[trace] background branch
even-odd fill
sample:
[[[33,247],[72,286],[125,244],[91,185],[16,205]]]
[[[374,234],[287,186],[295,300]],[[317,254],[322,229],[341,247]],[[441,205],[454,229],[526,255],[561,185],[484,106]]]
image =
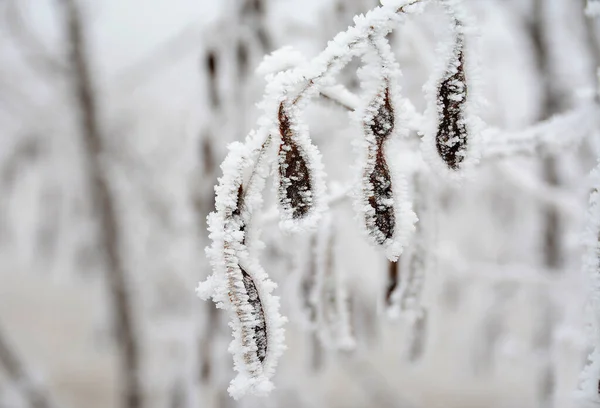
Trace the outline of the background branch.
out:
[[[128,408],[139,408],[144,407],[140,374],[141,357],[140,342],[135,329],[133,306],[120,246],[122,239],[116,209],[116,198],[110,188],[109,181],[101,159],[104,147],[99,121],[98,103],[90,70],[85,37],[81,14],[76,0],[60,0],[64,10],[67,36],[70,47],[70,61],[73,72],[72,82],[74,94],[80,110],[80,129],[87,176],[89,180],[90,194],[94,211],[99,220],[99,231],[100,245],[106,258],[106,280],[112,305],[114,321],[117,329],[121,372],[124,392],[122,406]]]

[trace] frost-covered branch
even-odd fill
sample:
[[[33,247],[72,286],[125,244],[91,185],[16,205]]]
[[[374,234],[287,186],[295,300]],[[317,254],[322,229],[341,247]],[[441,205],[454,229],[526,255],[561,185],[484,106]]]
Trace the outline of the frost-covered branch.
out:
[[[353,348],[355,344],[352,334],[350,323],[348,296],[345,282],[346,278],[338,267],[335,257],[335,229],[331,217],[325,217],[315,234],[309,258],[314,259],[314,282],[308,294],[308,300],[311,308],[315,313],[315,328],[318,338],[325,347],[332,349],[348,350]]]
[[[539,156],[540,154],[557,153],[567,148],[571,148],[579,144],[582,140],[595,132],[598,127],[598,117],[600,110],[598,104],[587,104],[562,114],[556,115],[549,119],[532,126],[521,131],[508,131],[490,128],[483,132],[482,160],[487,161],[491,159],[508,158],[521,155]]]
[[[212,297],[218,306],[230,310],[234,339],[230,348],[238,376],[231,384],[230,393],[237,398],[249,390],[257,394],[265,394],[273,388],[270,381],[276,362],[283,349],[283,318],[279,313],[279,300],[271,294],[275,286],[250,252],[259,243],[250,228],[253,214],[262,204],[261,192],[273,160],[273,150],[277,149],[277,166],[278,202],[282,228],[293,231],[315,226],[325,208],[323,200],[325,185],[320,155],[310,140],[307,127],[302,123],[301,114],[309,98],[319,94],[322,89],[331,85],[332,78],[355,55],[364,51],[367,39],[374,34],[385,35],[398,19],[398,15],[411,10],[421,0],[415,0],[378,8],[355,19],[355,25],[337,36],[319,56],[300,67],[268,76],[268,82],[261,108],[264,112],[258,122],[259,127],[250,133],[244,143],[233,143],[222,166],[223,174],[216,189],[216,211],[209,216],[209,230],[213,244],[208,250],[215,272],[197,288],[199,295],[205,298]]]
[[[320,91],[320,96],[344,108],[349,111],[353,111],[356,110],[360,102],[359,97],[351,92],[343,86],[338,84],[325,88]]]
[[[589,200],[589,208],[587,222],[587,229],[585,238],[586,252],[583,263],[583,270],[588,280],[588,284],[590,296],[589,301],[589,308],[591,313],[590,332],[591,344],[595,347],[588,358],[589,362],[583,371],[580,377],[580,397],[595,404],[600,404],[600,193],[597,186],[592,191]],[[595,169],[594,174],[595,185],[600,181],[600,166]]]

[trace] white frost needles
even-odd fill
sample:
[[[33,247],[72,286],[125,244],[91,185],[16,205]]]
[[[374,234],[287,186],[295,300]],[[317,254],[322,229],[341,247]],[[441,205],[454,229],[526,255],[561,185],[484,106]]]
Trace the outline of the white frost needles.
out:
[[[413,229],[416,218],[410,207],[406,192],[406,182],[389,160],[389,142],[392,136],[404,136],[408,134],[405,103],[401,103],[397,84],[400,72],[388,42],[384,37],[385,33],[375,32],[368,40],[366,49],[362,56],[365,64],[358,74],[365,93],[367,102],[356,111],[356,116],[363,129],[364,141],[358,145],[359,149],[361,173],[360,190],[356,195],[355,207],[363,220],[367,234],[373,243],[384,248],[389,259],[393,261],[397,260]]]
[[[589,202],[588,221],[585,237],[586,252],[583,263],[583,270],[589,283],[591,318],[591,326],[590,331],[591,343],[594,344],[594,349],[588,358],[589,362],[580,375],[579,396],[582,400],[593,402],[594,406],[600,403],[600,193],[597,186],[591,193]],[[594,170],[593,175],[594,184],[598,186],[600,179],[600,166]]]
[[[472,85],[477,82],[475,65],[472,54],[466,55],[468,49],[465,36],[472,31],[467,16],[461,6],[461,0],[442,0],[440,2],[449,16],[451,39],[448,43],[441,44],[438,50],[439,54],[445,56],[441,63],[434,71],[434,76],[424,88],[429,101],[426,113],[426,126],[422,145],[424,156],[431,166],[441,174],[450,178],[459,178],[464,174],[463,170],[473,165],[478,160],[476,147],[481,126],[479,118],[473,113],[476,107]]]
[[[272,57],[260,69],[268,74],[265,95],[259,106],[263,112],[256,131],[251,131],[244,143],[233,143],[222,166],[223,174],[216,189],[216,211],[209,216],[208,222],[212,246],[206,250],[215,272],[196,289],[201,297],[214,299],[218,307],[229,310],[233,337],[230,349],[238,375],[228,390],[235,399],[249,391],[258,395],[265,395],[274,387],[270,381],[277,361],[284,348],[282,327],[285,320],[279,313],[279,299],[272,294],[275,286],[258,262],[254,252],[261,244],[252,228],[252,216],[262,206],[262,191],[271,167],[275,162],[275,177],[281,228],[294,233],[314,229],[326,209],[324,172],[319,151],[311,142],[308,129],[301,121],[301,112],[312,96],[334,88],[334,76],[355,56],[360,55],[367,62],[361,72],[366,102],[355,111],[364,131],[364,148],[361,153],[361,176],[357,209],[373,242],[384,248],[389,259],[396,260],[414,227],[415,217],[406,198],[406,187],[388,147],[391,137],[407,135],[409,123],[417,123],[412,105],[398,96],[397,78],[399,70],[385,37],[392,29],[392,24],[401,20],[401,14],[421,12],[423,0],[393,0],[365,14],[355,17],[354,26],[336,36],[322,53],[308,63],[295,53],[292,59],[301,65],[295,68],[272,74],[287,63],[283,57],[292,55],[289,50]],[[462,107],[466,93],[462,61],[464,50],[458,42],[451,68],[454,74],[443,78],[440,97],[445,110],[435,117],[442,123],[436,128],[449,134],[448,141],[438,136],[438,153],[451,170],[459,167],[463,160],[468,127],[463,124]],[[345,328],[344,295],[331,288],[341,303],[332,306],[333,313]],[[337,279],[321,280],[324,293],[330,293],[328,284],[339,285]],[[443,0],[443,4],[450,8],[457,0]],[[327,257],[321,252],[318,259],[324,266]],[[445,124],[446,116],[450,117],[451,123]]]
[[[229,349],[234,358],[234,367],[238,374],[228,390],[234,398],[238,398],[249,390],[258,395],[266,395],[273,387],[270,381],[278,358],[284,350],[282,325],[286,321],[279,313],[279,299],[271,294],[276,285],[269,279],[260,265],[249,253],[247,239],[247,228],[249,224],[251,211],[262,200],[256,190],[257,185],[264,184],[265,170],[263,152],[268,150],[269,144],[253,145],[251,136],[245,145],[236,142],[230,146],[230,152],[222,166],[224,174],[216,191],[216,211],[209,216],[210,239],[214,242],[207,251],[214,269],[214,274],[198,286],[197,293],[204,299],[212,297],[219,307],[229,311],[234,338]],[[245,190],[242,183],[243,169],[250,163],[257,164],[256,171],[249,181]]]

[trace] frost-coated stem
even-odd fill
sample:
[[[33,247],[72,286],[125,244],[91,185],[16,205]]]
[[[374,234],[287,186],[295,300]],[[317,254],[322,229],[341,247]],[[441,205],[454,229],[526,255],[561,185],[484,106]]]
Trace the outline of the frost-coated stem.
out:
[[[335,229],[331,217],[326,216],[316,234],[312,256],[315,260],[315,278],[309,301],[316,314],[316,324],[317,336],[325,347],[332,349],[348,350],[354,348],[355,344],[350,323],[350,314],[345,279],[337,265],[335,257]]]
[[[568,148],[576,147],[585,138],[591,135],[598,127],[598,119],[600,111],[597,103],[584,105],[554,116],[520,131],[508,131],[491,128],[486,129],[483,133],[482,160],[486,162],[503,158],[509,158],[518,155],[526,155],[537,156],[561,152]],[[568,138],[563,136],[569,134]]]
[[[432,221],[434,214],[430,213],[435,210],[431,205],[429,191],[431,186],[427,181],[427,175],[417,171],[413,176],[412,181],[415,210],[419,218],[411,247],[406,254],[408,261],[396,292],[391,294],[391,303],[388,313],[393,317],[399,313],[409,315],[410,320],[419,320],[425,312],[421,303],[421,299],[424,281],[432,259],[434,255],[431,249],[433,244],[431,237],[433,228]]]
[[[594,347],[593,352],[588,356],[589,363],[584,369],[580,376],[579,395],[583,400],[589,401],[595,404],[600,404],[600,193],[597,187],[590,193],[587,227],[585,237],[586,253],[583,262],[583,271],[587,277],[589,290],[589,308],[591,312],[590,331],[590,342]],[[594,179],[596,186],[600,186],[600,164],[594,171]]]
[[[590,342],[594,347],[592,352],[588,357],[588,363],[580,375],[579,392],[579,398],[593,406],[600,406],[600,190],[600,161],[592,173],[593,188],[590,194],[585,235],[584,240],[586,250],[583,261],[582,269],[588,281],[589,293],[589,306],[590,323],[589,332]],[[586,12],[590,17],[600,17],[600,0],[588,0]]]
[[[237,399],[248,391],[261,395],[268,393],[273,387],[270,381],[278,358],[284,350],[282,325],[285,320],[279,313],[279,299],[271,294],[276,285],[268,277],[251,253],[251,249],[259,244],[249,227],[253,214],[262,204],[261,193],[273,159],[269,152],[272,146],[278,148],[279,200],[283,226],[296,230],[308,226],[314,226],[325,206],[321,200],[324,194],[324,177],[319,153],[311,143],[306,127],[301,123],[300,114],[306,100],[331,84],[331,79],[361,48],[356,46],[364,43],[375,30],[385,33],[390,31],[399,14],[409,11],[409,6],[424,0],[413,0],[398,6],[379,7],[363,16],[355,17],[355,25],[337,36],[319,56],[300,67],[269,76],[264,98],[260,106],[264,113],[259,119],[257,130],[250,133],[244,143],[231,143],[228,154],[222,165],[223,174],[216,189],[215,210],[208,218],[212,246],[206,250],[215,271],[206,281],[198,286],[198,294],[204,298],[212,297],[219,307],[229,310],[234,338],[230,348],[234,358],[234,368],[239,372],[228,391]],[[247,181],[243,175],[251,173]]]
[[[424,3],[429,0],[411,0],[396,8],[389,6],[379,7],[367,13],[367,16],[358,16],[354,18],[355,23],[355,27],[350,27],[348,31],[339,34],[334,38],[334,42],[339,42],[345,34],[348,38],[343,38],[345,44],[338,44],[344,46],[347,52],[346,55],[342,53],[335,53],[323,63],[317,59],[322,56],[326,56],[328,51],[331,47],[331,42],[326,50],[317,57],[313,62],[320,62],[322,67],[321,70],[308,79],[304,86],[293,99],[293,104],[298,104],[306,95],[310,94],[311,89],[319,84],[317,83],[324,78],[334,70],[339,69],[337,65],[346,65],[349,60],[348,55],[353,56],[356,48],[361,45],[373,35],[376,30],[381,30],[384,35],[391,31],[389,23],[392,19],[397,18],[397,15],[410,12],[410,6],[420,3]],[[383,21],[377,21],[375,15],[380,10],[385,10],[388,14]],[[358,35],[354,35],[356,31],[363,29],[363,32]],[[360,24],[364,22],[366,17],[368,24]]]

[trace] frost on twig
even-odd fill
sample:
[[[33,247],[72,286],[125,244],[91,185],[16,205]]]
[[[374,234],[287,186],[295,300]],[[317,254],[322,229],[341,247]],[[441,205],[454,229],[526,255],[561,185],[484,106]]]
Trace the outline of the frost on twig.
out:
[[[486,162],[490,160],[511,157],[518,155],[544,155],[562,152],[566,149],[576,147],[585,138],[594,133],[598,126],[599,109],[597,104],[586,104],[564,113],[559,114],[520,131],[503,131],[492,128],[486,129],[483,133],[483,143],[481,155]],[[566,133],[570,137],[564,137]]]
[[[427,312],[422,303],[421,299],[426,275],[430,271],[434,255],[432,249],[435,245],[432,239],[434,213],[435,209],[431,204],[431,199],[428,193],[432,188],[427,181],[427,174],[417,168],[412,178],[413,198],[416,213],[419,218],[411,245],[403,255],[405,261],[402,274],[398,276],[398,286],[388,295],[387,308],[387,313],[391,318],[404,317],[411,326],[411,331],[408,346],[408,357],[410,361],[415,361],[423,354],[425,337],[427,326]]]
[[[230,152],[222,166],[223,174],[216,192],[216,211],[209,216],[208,222],[212,246],[206,250],[213,264],[214,274],[198,286],[198,294],[204,298],[212,297],[219,307],[230,311],[233,340],[229,349],[234,357],[234,368],[239,374],[228,389],[233,398],[238,398],[249,390],[258,395],[263,395],[269,392],[273,387],[270,381],[277,359],[283,350],[283,334],[282,325],[285,319],[279,315],[279,299],[271,294],[276,285],[267,277],[265,272],[249,252],[248,229],[251,213],[260,203],[260,190],[268,173],[269,161],[264,159],[270,147],[269,138],[262,142],[252,132],[246,144],[235,143],[230,146]],[[254,171],[248,180],[243,180],[244,169],[254,166]]]
[[[399,290],[396,301],[401,313],[413,313],[417,318],[422,312],[421,297],[427,272],[430,268],[430,264],[433,256],[431,237],[432,230],[431,220],[434,215],[429,212],[434,211],[430,206],[430,201],[427,192],[428,185],[425,176],[421,174],[416,174],[413,179],[413,187],[415,199],[415,209],[420,219],[416,229],[411,248],[407,254],[408,258],[407,270],[403,280],[401,280]]]
[[[588,359],[588,364],[583,370],[580,376],[580,380],[578,396],[583,400],[594,403],[595,405],[600,404],[600,192],[596,186],[590,195],[589,204],[587,230],[585,236],[586,252],[583,263],[583,270],[589,282],[589,307],[591,310],[590,317],[590,341],[594,348]],[[600,166],[594,170],[593,176],[595,186],[599,185],[600,179]]]
[[[276,56],[262,68],[267,75],[267,84],[264,97],[259,106],[263,113],[258,121],[258,128],[250,133],[244,143],[233,143],[222,165],[223,174],[216,189],[215,211],[208,217],[211,245],[207,250],[213,267],[213,274],[198,286],[197,293],[205,299],[211,297],[218,307],[229,311],[234,338],[230,347],[237,375],[228,390],[235,399],[249,391],[258,395],[266,395],[273,387],[271,380],[277,360],[283,351],[283,324],[285,320],[279,313],[279,299],[271,293],[275,286],[258,262],[254,253],[261,244],[252,227],[253,216],[262,205],[262,191],[272,163],[277,160],[276,180],[282,229],[296,231],[315,226],[326,206],[323,168],[318,150],[312,145],[306,128],[299,120],[301,110],[311,97],[335,88],[332,79],[353,57],[364,51],[365,45],[373,36],[383,38],[392,28],[392,22],[397,22],[399,13],[419,11],[406,7],[422,0],[412,0],[376,8],[365,15],[356,17],[354,26],[336,36],[324,51],[311,61],[304,63],[298,55],[293,58],[300,66],[274,74],[283,61]],[[380,215],[370,219],[385,238],[389,258],[398,257],[401,241],[414,224],[414,215],[401,199],[402,184],[395,181],[393,164],[387,170],[380,160],[379,168],[374,165],[368,182],[381,194],[370,208]],[[329,326],[348,320],[343,315],[344,298],[340,278],[329,264],[333,255],[317,255],[321,279],[319,295],[326,300],[337,299],[329,304],[321,319]],[[395,219],[389,217],[386,181],[395,183],[393,206]],[[370,132],[383,140],[389,124],[381,121],[381,129],[373,122]],[[350,95],[344,94],[348,107],[355,104]],[[382,141],[375,159],[384,157]],[[398,127],[397,121],[393,126],[395,132]],[[394,97],[391,93],[389,97],[393,104]]]
[[[331,218],[328,214],[323,219],[317,230],[312,233],[308,241],[308,247],[300,252],[298,263],[298,275],[300,305],[303,322],[308,330],[315,333],[319,341],[325,349],[336,350],[349,350],[353,348],[355,343],[352,333],[350,318],[350,305],[348,299],[346,280],[342,272],[338,267],[335,256],[335,229]]]
[[[310,301],[316,313],[316,322],[317,336],[326,348],[348,350],[354,349],[355,343],[351,330],[349,305],[345,279],[336,264],[335,257],[335,231],[333,227],[331,218],[327,217],[321,225],[317,233],[312,254],[315,258],[315,283],[310,297]]]

